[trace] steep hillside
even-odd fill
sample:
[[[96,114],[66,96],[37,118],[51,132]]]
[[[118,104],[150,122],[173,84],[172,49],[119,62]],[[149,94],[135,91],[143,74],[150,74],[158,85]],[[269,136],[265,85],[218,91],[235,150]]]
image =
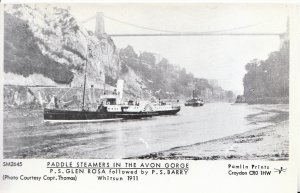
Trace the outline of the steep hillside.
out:
[[[10,76],[14,76],[19,75],[26,78],[33,79],[37,77],[32,75],[38,74],[42,75],[43,79],[49,79],[58,84],[70,84],[73,86],[80,86],[82,83],[82,76],[86,61],[86,57],[88,57],[88,70],[89,84],[98,85],[102,85],[106,76],[112,79],[117,79],[119,67],[119,60],[116,48],[110,37],[105,36],[98,38],[91,32],[86,31],[75,19],[70,13],[69,10],[41,4],[37,6],[33,5],[6,5],[4,21],[5,22],[4,39],[4,70],[6,73],[6,84],[10,84]],[[39,83],[41,79],[28,81]]]
[[[199,97],[206,99],[208,101],[232,101],[235,95],[230,91],[226,91],[221,88],[216,81],[193,77],[195,76],[191,73],[187,73],[185,69],[169,63],[167,59],[153,53],[144,52],[138,55],[130,45],[125,48],[120,50],[121,72],[121,77],[134,77],[132,74],[132,70],[140,77],[134,81],[139,83],[139,90],[146,95],[151,95],[157,98],[186,98],[191,97],[193,90],[195,90],[195,94]]]
[[[279,51],[272,52],[266,60],[254,60],[248,63],[245,68],[246,68],[247,72],[244,77],[244,95],[246,102],[251,103],[287,103],[289,96],[289,41],[285,41]]]
[[[31,105],[39,107],[47,105],[54,95],[64,101],[68,101],[75,97],[80,101],[83,95],[82,90],[84,71],[87,66],[87,93],[95,93],[95,97],[87,97],[92,99],[97,98],[103,93],[104,84],[107,92],[112,91],[118,78],[125,80],[124,93],[126,98],[141,99],[165,98],[174,99],[183,99],[191,97],[193,89],[197,95],[208,101],[232,101],[233,92],[224,90],[214,81],[194,77],[192,73],[187,73],[185,69],[176,65],[170,64],[168,60],[154,53],[144,52],[139,55],[135,53],[131,46],[118,50],[113,41],[108,35],[95,36],[93,32],[88,31],[71,15],[69,10],[44,4],[32,5],[21,5],[13,4],[5,6],[4,27],[4,41],[5,103],[6,107],[17,107]]]

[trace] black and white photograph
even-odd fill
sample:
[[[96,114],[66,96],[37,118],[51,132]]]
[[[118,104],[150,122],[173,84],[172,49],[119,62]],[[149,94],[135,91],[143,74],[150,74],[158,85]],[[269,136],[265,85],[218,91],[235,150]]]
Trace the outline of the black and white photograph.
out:
[[[289,7],[284,4],[148,4],[31,4],[4,4],[3,131],[3,159],[111,159],[146,160],[237,160],[286,161],[290,159],[289,121],[290,17]]]

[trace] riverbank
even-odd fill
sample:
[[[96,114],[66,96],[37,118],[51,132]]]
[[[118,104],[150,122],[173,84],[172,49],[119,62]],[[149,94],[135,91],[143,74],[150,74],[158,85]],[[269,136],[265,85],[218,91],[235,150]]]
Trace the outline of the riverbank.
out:
[[[179,159],[188,160],[289,160],[289,124],[288,120],[289,116],[289,112],[288,105],[273,105],[257,106],[253,106],[261,111],[258,113],[249,115],[245,117],[249,122],[250,124],[257,125],[260,123],[268,123],[266,126],[255,129],[241,133],[225,137],[207,141],[185,146],[181,146],[162,151],[136,157],[138,159],[157,159],[166,160],[170,159],[175,160]]]
[[[223,138],[195,144],[189,146],[173,148],[169,150],[142,156],[138,157],[140,159],[173,159],[196,160],[225,160],[229,159],[234,160],[234,159],[241,160],[288,160],[289,156],[288,148],[289,144],[288,139],[288,131],[289,125],[288,121],[284,121],[275,125],[270,126]]]

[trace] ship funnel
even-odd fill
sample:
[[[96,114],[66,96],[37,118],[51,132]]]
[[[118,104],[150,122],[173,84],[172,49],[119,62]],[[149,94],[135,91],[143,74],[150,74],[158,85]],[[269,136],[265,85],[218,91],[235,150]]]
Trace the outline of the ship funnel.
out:
[[[124,80],[118,80],[117,83],[117,94],[118,94],[120,99],[124,98],[123,97],[123,92]]]

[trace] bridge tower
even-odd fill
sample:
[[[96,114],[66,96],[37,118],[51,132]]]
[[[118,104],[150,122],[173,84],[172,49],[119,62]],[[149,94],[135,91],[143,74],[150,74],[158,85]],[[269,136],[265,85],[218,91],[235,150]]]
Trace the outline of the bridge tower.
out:
[[[95,33],[97,37],[99,37],[103,36],[104,33],[105,35],[104,19],[103,13],[101,12],[97,12],[96,17]]]
[[[289,25],[290,21],[289,23],[289,17],[287,17],[286,26],[286,31],[284,33],[280,34],[280,48],[289,41],[289,35],[290,29],[289,30],[290,25],[289,27],[290,23]]]

